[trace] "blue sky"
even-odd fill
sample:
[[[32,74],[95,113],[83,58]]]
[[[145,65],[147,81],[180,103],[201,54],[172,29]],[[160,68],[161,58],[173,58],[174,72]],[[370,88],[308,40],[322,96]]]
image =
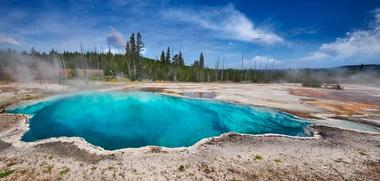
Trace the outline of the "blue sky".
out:
[[[186,64],[190,64],[199,57],[201,50],[205,55],[205,59],[207,67],[213,67],[219,57],[221,62],[224,56],[226,67],[239,67],[242,53],[244,53],[246,67],[253,67],[260,64],[273,63],[278,67],[284,68],[323,67],[331,67],[349,64],[372,63],[380,64],[380,1],[370,0],[325,0],[311,1],[295,0],[283,1],[273,0],[262,1],[254,0],[211,1],[192,0],[186,1],[158,0],[154,1],[122,0],[101,1],[95,0],[74,0],[70,1],[56,0],[37,1],[9,0],[0,0],[0,7],[1,16],[0,25],[0,48],[13,48],[17,50],[30,50],[32,46],[41,51],[47,51],[53,48],[60,51],[67,50],[79,50],[82,42],[86,50],[93,50],[95,45],[98,50],[106,50],[109,43],[114,51],[123,52],[122,46],[132,32],[141,32],[145,46],[144,55],[152,58],[159,57],[161,50],[170,46],[174,52],[182,51],[184,55]]]

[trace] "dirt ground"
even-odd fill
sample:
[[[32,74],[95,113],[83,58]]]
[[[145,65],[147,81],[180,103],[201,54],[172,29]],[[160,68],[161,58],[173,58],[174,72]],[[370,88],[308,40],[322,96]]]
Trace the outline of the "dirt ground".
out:
[[[70,84],[66,85],[50,84],[0,84],[0,110],[21,102],[74,91],[91,90],[116,90],[129,91],[133,90],[154,91],[172,95],[220,100],[255,106],[263,106],[277,109],[309,119],[316,123],[311,128],[315,133],[314,137],[308,138],[291,137],[280,135],[245,135],[229,133],[213,138],[204,139],[191,147],[175,148],[146,147],[138,148],[130,148],[113,151],[108,151],[92,145],[77,137],[52,138],[35,142],[21,142],[20,138],[28,128],[27,117],[20,115],[0,114],[0,178],[7,180],[378,180],[380,176],[380,131],[379,127],[380,103],[380,87],[371,87],[360,85],[343,85],[343,90],[308,88],[295,84],[249,84],[215,83],[210,84],[194,83],[113,83],[91,82],[85,85]]]

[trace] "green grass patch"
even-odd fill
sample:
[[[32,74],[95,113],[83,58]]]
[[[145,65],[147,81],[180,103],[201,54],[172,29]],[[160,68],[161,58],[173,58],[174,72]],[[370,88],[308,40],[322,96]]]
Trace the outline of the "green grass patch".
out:
[[[64,167],[64,169],[59,172],[59,175],[62,176],[66,174],[70,171],[70,169],[66,167]]]
[[[256,155],[255,158],[255,160],[263,160],[264,159],[263,156],[259,155]]]
[[[54,166],[49,165],[45,166],[47,167],[44,167],[43,172],[45,173],[49,173],[50,175],[53,167]]]
[[[3,178],[4,178],[10,175],[16,171],[14,170],[3,170],[5,171],[1,171],[0,174],[0,179]]]

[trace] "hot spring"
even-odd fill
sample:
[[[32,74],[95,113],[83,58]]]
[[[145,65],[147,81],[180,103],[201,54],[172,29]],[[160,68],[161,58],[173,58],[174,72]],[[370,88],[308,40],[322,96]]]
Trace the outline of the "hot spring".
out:
[[[310,136],[306,128],[309,123],[305,120],[299,119],[291,115],[270,109],[233,104],[224,102],[176,97],[147,92],[90,92],[54,98],[27,105],[22,105],[8,110],[8,112],[33,115],[29,122],[30,129],[23,135],[22,140],[28,142],[54,137],[65,136],[75,136],[84,138],[88,142],[108,150],[113,150],[122,148],[139,147],[150,145],[169,147],[175,147],[190,146],[203,138],[217,136],[230,131],[247,134],[258,134],[271,133],[295,136]]]

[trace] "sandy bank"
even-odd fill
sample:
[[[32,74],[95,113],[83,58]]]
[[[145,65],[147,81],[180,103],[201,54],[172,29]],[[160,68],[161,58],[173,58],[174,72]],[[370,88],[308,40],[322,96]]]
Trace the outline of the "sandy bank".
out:
[[[189,148],[183,148],[171,149],[155,147],[146,147],[135,149],[125,149],[117,151],[103,151],[87,147],[82,140],[66,138],[47,140],[33,143],[11,144],[12,138],[19,137],[22,130],[19,124],[26,120],[19,116],[19,123],[15,122],[14,125],[20,129],[9,129],[0,137],[5,141],[0,141],[0,168],[15,171],[5,179],[8,180],[38,179],[57,180],[123,180],[127,179],[138,180],[181,180],[185,179],[192,180],[250,180],[254,179],[265,180],[276,180],[280,179],[291,180],[295,179],[308,180],[312,179],[325,180],[376,180],[380,175],[380,135],[358,132],[323,126],[314,126],[313,129],[318,133],[319,137],[304,139],[279,136],[254,136],[229,133],[220,137],[204,140]]]

